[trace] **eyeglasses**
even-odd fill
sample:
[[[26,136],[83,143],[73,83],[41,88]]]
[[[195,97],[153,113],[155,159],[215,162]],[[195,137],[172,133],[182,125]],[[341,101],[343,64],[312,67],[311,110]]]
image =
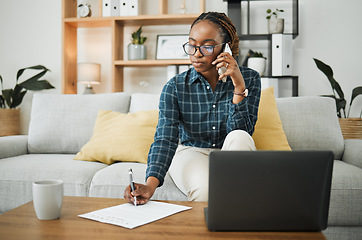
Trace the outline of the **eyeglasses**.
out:
[[[190,55],[194,55],[196,52],[198,48],[200,52],[203,56],[209,56],[213,54],[214,52],[214,48],[218,46],[224,45],[226,43],[222,43],[217,45],[206,45],[198,46],[190,45],[189,43],[185,43],[184,45],[183,43],[183,48],[186,54]]]

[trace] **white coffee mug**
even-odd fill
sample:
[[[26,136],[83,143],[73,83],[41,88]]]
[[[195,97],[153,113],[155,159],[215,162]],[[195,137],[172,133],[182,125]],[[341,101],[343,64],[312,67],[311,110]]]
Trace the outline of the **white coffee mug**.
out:
[[[33,202],[35,211],[38,219],[43,220],[50,220],[59,218],[61,210],[64,190],[63,185],[63,180],[43,180],[39,181],[33,182],[33,188],[32,186],[33,194]]]

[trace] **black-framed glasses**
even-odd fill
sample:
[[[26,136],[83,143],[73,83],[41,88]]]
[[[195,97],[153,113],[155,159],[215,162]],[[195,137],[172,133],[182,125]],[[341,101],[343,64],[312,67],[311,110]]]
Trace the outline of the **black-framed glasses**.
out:
[[[194,55],[196,52],[198,48],[200,52],[203,56],[209,56],[213,54],[214,52],[214,48],[218,46],[224,45],[226,43],[222,43],[217,45],[204,45],[200,46],[190,45],[189,43],[185,43],[184,45],[183,43],[183,48],[186,54],[190,55]]]

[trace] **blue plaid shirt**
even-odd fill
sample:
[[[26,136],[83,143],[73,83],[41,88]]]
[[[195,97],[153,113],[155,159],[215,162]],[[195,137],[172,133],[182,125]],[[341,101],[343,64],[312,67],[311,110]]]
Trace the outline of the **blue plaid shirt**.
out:
[[[187,71],[177,75],[167,82],[162,91],[159,104],[159,118],[153,143],[151,146],[148,157],[148,164],[146,174],[146,179],[151,176],[156,177],[160,182],[160,186],[163,184],[164,178],[169,168],[179,142],[184,145],[202,148],[221,148],[227,134],[232,131],[238,129],[244,130],[252,136],[257,119],[261,88],[259,74],[254,70],[244,67],[239,67],[244,79],[246,87],[249,91],[249,95],[244,100],[237,104],[232,104],[234,86],[230,77],[228,77],[226,82],[219,81],[216,86],[214,92],[206,79],[192,67]]]

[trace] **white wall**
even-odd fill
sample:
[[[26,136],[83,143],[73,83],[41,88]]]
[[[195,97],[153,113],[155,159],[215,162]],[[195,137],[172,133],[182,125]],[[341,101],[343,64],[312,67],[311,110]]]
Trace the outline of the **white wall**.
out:
[[[40,64],[52,70],[43,77],[52,83],[57,89],[51,90],[47,92],[61,93],[61,0],[52,1],[46,0],[26,0],[10,1],[0,0],[0,73],[4,82],[4,88],[14,88],[16,81],[16,75],[18,70],[22,68]],[[27,133],[28,125],[30,119],[31,103],[33,92],[28,92],[25,97],[21,106],[21,133]],[[20,82],[30,75],[25,73],[23,77],[19,80]],[[36,72],[28,72],[33,74]]]
[[[299,37],[294,40],[294,75],[299,75],[299,96],[331,94],[331,89],[327,80],[324,76],[316,67],[312,59],[316,57],[332,66],[336,79],[340,84],[349,102],[351,92],[354,87],[362,85],[362,78],[360,73],[362,66],[360,58],[362,51],[361,41],[362,33],[360,14],[362,7],[362,1],[356,0],[339,1],[335,0],[299,0],[299,24],[300,30]],[[42,64],[52,70],[45,77],[57,88],[48,92],[61,93],[61,0],[29,0],[7,1],[0,0],[0,72],[5,82],[5,88],[14,86],[17,69],[33,65]],[[110,46],[110,30],[103,28],[94,30],[84,29],[79,29],[79,38],[78,61],[94,61],[102,64],[102,83],[94,88],[96,92],[110,92],[110,86],[109,82],[111,58]],[[167,81],[165,68],[126,68],[125,92],[160,92],[163,84]],[[149,58],[154,57],[157,34],[182,32],[187,34],[189,26],[170,26],[168,27],[145,27],[144,31],[148,38],[147,42]],[[21,106],[22,112],[22,132],[27,134],[31,105],[32,94],[30,91],[26,96]],[[227,5],[221,0],[206,0],[206,11],[226,11]],[[141,13],[157,14],[156,0],[141,0],[142,6]],[[359,112],[362,107],[362,96],[356,99],[350,116],[358,116]],[[169,13],[177,13],[179,4],[179,0],[169,0]],[[198,4],[194,7],[190,7],[195,1],[187,0],[187,6],[191,13],[198,11]],[[129,40],[128,34],[137,28],[128,27],[125,33],[125,46]],[[141,86],[143,82],[148,82],[148,87]],[[79,86],[81,92],[83,86]]]
[[[362,62],[360,58],[362,55],[362,30],[360,13],[362,9],[362,1],[356,0],[348,0],[344,1],[332,0],[321,0],[317,1],[309,0],[300,0],[300,35],[295,42],[294,49],[296,68],[295,74],[300,76],[300,95],[310,95],[331,94],[332,92],[328,81],[322,72],[317,69],[312,58],[318,58],[331,66],[334,72],[334,77],[340,84],[349,105],[352,89],[358,86],[362,86],[362,79],[361,74],[362,66]],[[350,117],[354,116],[358,117],[362,108],[362,95],[354,100]]]

